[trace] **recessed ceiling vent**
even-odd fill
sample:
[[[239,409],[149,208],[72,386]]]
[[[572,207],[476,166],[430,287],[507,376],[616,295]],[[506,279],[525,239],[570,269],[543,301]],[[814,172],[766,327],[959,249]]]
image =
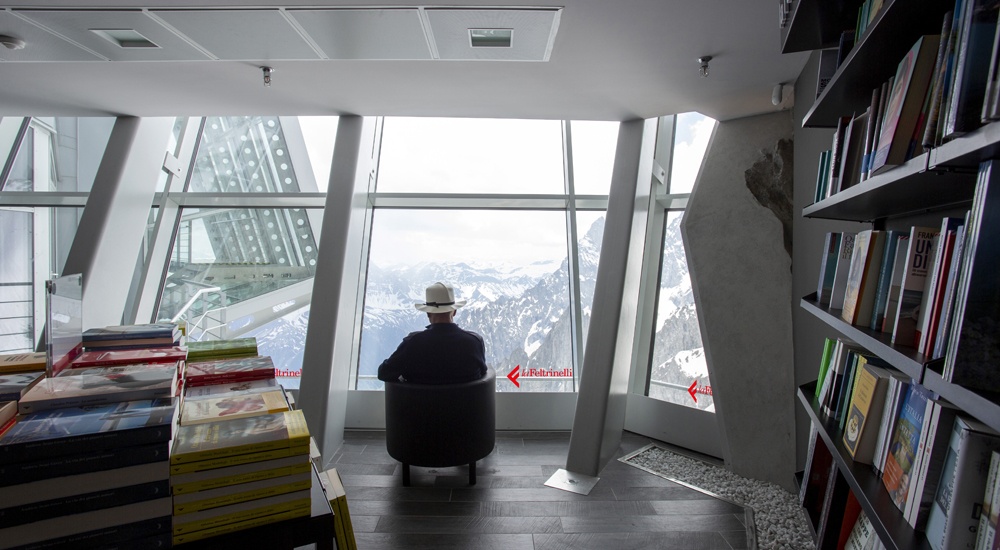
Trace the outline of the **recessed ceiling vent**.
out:
[[[470,41],[471,46],[475,48],[510,48],[512,44],[513,29],[469,29]]]
[[[148,39],[137,31],[132,29],[88,29],[93,33],[124,49],[159,48],[159,46]]]

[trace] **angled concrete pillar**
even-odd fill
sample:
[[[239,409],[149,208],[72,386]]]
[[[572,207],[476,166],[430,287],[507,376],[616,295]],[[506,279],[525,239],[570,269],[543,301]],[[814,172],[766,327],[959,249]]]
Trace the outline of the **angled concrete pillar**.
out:
[[[583,360],[579,392],[566,466],[568,472],[596,477],[618,450],[624,425],[632,346],[634,337],[646,224],[649,208],[653,151],[655,139],[656,119],[623,122],[620,127],[600,261],[597,274],[592,313]]]
[[[119,117],[114,125],[63,269],[62,275],[79,273],[83,275],[83,328],[88,328],[120,324],[154,196],[156,187],[174,122],[173,118],[149,118]]]
[[[358,277],[362,259],[368,188],[373,168],[372,145],[376,131],[374,119],[357,116],[342,116],[339,121],[328,190],[319,239],[319,249],[310,309],[299,394],[299,406],[303,411],[311,433],[316,440],[324,457],[331,457],[343,440],[355,330],[360,328]]]
[[[682,232],[713,391],[726,464],[734,472],[745,477],[768,481],[792,490],[795,461],[794,437],[795,397],[792,333],[791,257],[792,175],[792,118],[789,111],[719,122],[682,222]]]

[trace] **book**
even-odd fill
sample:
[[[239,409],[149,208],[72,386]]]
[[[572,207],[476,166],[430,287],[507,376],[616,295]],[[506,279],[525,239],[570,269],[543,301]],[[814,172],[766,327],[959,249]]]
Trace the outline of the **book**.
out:
[[[833,48],[829,49],[820,50],[819,67],[817,75],[816,98],[820,96],[835,74],[838,67],[837,59],[838,55],[837,49]]]
[[[891,77],[880,85],[878,116],[875,124],[873,140],[869,154],[869,158],[866,166],[865,179],[870,178],[873,174],[874,157],[876,153],[879,138],[884,122],[886,106],[888,103],[889,97],[895,77]]]
[[[172,545],[176,546],[196,541],[271,524],[309,515],[309,509],[304,510],[300,507],[290,507],[286,510],[266,515],[253,515],[247,519],[219,525],[212,527],[171,536]]]
[[[817,377],[817,383],[815,391],[815,397],[819,398],[822,384],[826,377],[826,373],[830,364],[832,353],[836,344],[836,339],[826,338],[824,342],[823,353],[822,351],[819,373]]]
[[[188,362],[194,362],[215,359],[254,356],[258,355],[256,338],[236,338],[238,339],[222,340],[196,341],[187,343],[188,355]]]
[[[970,388],[994,391],[1000,386],[1000,374],[996,367],[1000,353],[1000,339],[996,338],[997,328],[1000,324],[1000,297],[997,293],[996,273],[1000,272],[1000,249],[995,244],[993,237],[1000,226],[1000,216],[994,215],[1000,207],[1000,185],[992,185],[994,160],[981,165],[972,207],[967,225],[962,262],[959,271],[951,330],[945,350],[944,378],[955,384]]]
[[[117,446],[104,449],[88,450],[29,461],[23,461],[0,465],[0,487],[25,483],[45,479],[137,465],[168,460],[169,452],[169,440],[155,443],[140,445]]]
[[[177,516],[258,499],[309,489],[312,483],[312,472],[308,470],[303,472],[268,478],[244,483],[227,485],[215,488],[175,495],[173,513]]]
[[[867,515],[863,513],[860,513],[844,548],[847,550],[868,550],[872,548],[872,545],[877,538],[876,534]]]
[[[993,499],[996,489],[998,472],[1000,474],[1000,453],[993,451],[991,456],[986,485],[985,486],[982,507],[979,516],[979,524],[976,533],[976,540],[974,548],[977,550],[989,550],[991,549],[995,533],[995,528],[991,533],[990,526],[990,516],[992,508],[994,508]]]
[[[179,427],[175,439],[171,460],[174,465],[237,455],[244,455],[263,451],[303,447],[308,454],[309,432],[302,412],[297,410],[271,414]]]
[[[121,325],[87,329],[83,332],[82,337],[85,347],[92,342],[129,340],[166,339],[177,341],[180,335],[177,325],[172,323],[152,323],[148,324]]]
[[[925,533],[928,541],[934,550],[970,547],[975,544],[978,517],[992,453],[1000,448],[1000,435],[984,424],[970,418],[960,416],[955,419],[937,492],[932,502]]]
[[[22,373],[0,374],[0,401],[18,401],[27,392],[45,377],[45,372],[31,372],[27,373]]]
[[[938,229],[934,228],[914,226],[910,231],[905,266],[900,291],[900,295],[891,342],[895,344],[912,346],[915,335],[924,286],[933,252],[933,237],[938,234]]]
[[[209,361],[188,362],[185,372],[185,383],[187,387],[192,387],[238,381],[245,381],[272,378],[276,377],[273,362],[269,356],[255,356],[253,357],[232,358]]]
[[[226,383],[189,387],[185,387],[184,394],[185,401],[217,397],[227,395],[240,395],[248,393],[253,393],[269,391],[280,390],[280,386],[274,378],[256,380],[240,381]]]
[[[890,277],[889,288],[886,298],[881,318],[882,323],[878,329],[882,332],[892,333],[895,324],[896,315],[900,298],[904,272],[906,267],[906,260],[909,243],[909,234],[902,234],[897,245],[894,258],[892,261],[892,272]]]
[[[986,87],[981,116],[981,122],[985,124],[998,118],[998,96],[1000,96],[1000,25],[994,34],[994,38],[992,52],[987,80]]]
[[[981,115],[994,39],[996,33],[998,14],[998,4],[992,0],[967,0],[961,21],[962,25],[955,64],[955,72],[951,90],[951,102],[945,118],[944,138],[953,138],[964,134],[981,126]]]
[[[873,468],[880,477],[884,469],[887,455],[889,451],[893,432],[911,380],[901,373],[890,371],[889,385],[883,408],[882,419],[879,426],[879,437],[876,447]]]
[[[170,481],[173,495],[177,495],[213,489],[220,487],[246,483],[283,476],[296,474],[309,471],[310,461],[306,454],[300,453],[295,455],[255,462],[192,472],[172,473]]]
[[[179,347],[159,348],[120,349],[93,351],[85,351],[71,361],[70,368],[80,368],[137,364],[160,363],[175,363],[186,359],[186,349]]]
[[[941,301],[942,277],[949,268],[951,257],[950,253],[953,249],[956,229],[965,221],[961,218],[944,217],[934,247],[934,253],[924,285],[914,339],[913,347],[925,355],[929,355],[930,351],[928,347],[933,337],[930,331],[931,327],[936,328],[936,315],[935,310],[940,307]]]
[[[872,97],[870,105],[868,109],[869,114],[864,132],[864,142],[862,146],[862,155],[859,170],[859,180],[862,181],[868,178],[868,170],[871,162],[873,151],[875,145],[877,122],[880,116],[880,105],[881,87],[875,87],[872,92]]]
[[[875,175],[907,161],[906,154],[924,102],[936,58],[940,37],[936,35],[925,35],[918,39],[900,62],[894,77],[894,83],[885,111],[882,127],[872,165],[872,174]]]
[[[1000,453],[994,451],[991,456],[991,472],[995,464],[997,468],[996,477],[992,486],[993,491],[991,496],[988,514],[984,506],[982,517],[986,517],[986,522],[982,548],[989,550],[1000,546],[1000,537],[997,537],[997,533],[998,519],[1000,519]],[[979,529],[983,529],[982,522]],[[978,542],[978,532],[977,534],[977,544]]]
[[[858,379],[867,360],[866,356],[859,352],[853,350],[844,379],[844,384],[840,391],[838,398],[837,415],[840,430],[845,430],[848,417],[849,408],[851,401]]]
[[[344,548],[348,550],[357,550],[356,542],[344,485],[339,473],[336,468],[331,468],[318,475],[335,516],[335,533],[338,543],[338,548]]]
[[[888,300],[891,285],[893,268],[900,242],[908,243],[908,234],[904,235],[902,231],[891,230],[886,233],[885,244],[880,262],[879,273],[876,286],[872,317],[869,327],[873,330],[880,330],[885,318],[885,307]]]
[[[862,513],[860,502],[857,499],[852,490],[848,495],[840,525],[841,529],[836,548],[846,548],[859,517]]]
[[[964,250],[965,224],[956,229],[954,246],[948,272],[944,277],[944,289],[937,321],[936,336],[933,341],[933,348],[929,354],[931,358],[936,359],[944,356],[947,341],[950,330],[954,307],[956,290],[958,283],[959,271]]]
[[[80,474],[43,479],[27,483],[0,487],[0,501],[5,509],[33,503],[38,503],[106,490],[160,481],[165,482],[164,489],[168,489],[169,467],[166,459],[161,461],[107,470],[101,470]],[[168,494],[165,490],[163,494]]]
[[[827,196],[832,196],[841,190],[840,182],[841,180],[841,175],[840,171],[842,166],[844,153],[844,144],[847,137],[847,129],[853,120],[853,116],[843,116],[838,118],[838,122],[835,129],[832,140],[830,163],[830,167]]]
[[[847,287],[847,282],[851,265],[851,261],[855,247],[856,233],[846,232],[842,233],[840,251],[837,258],[837,264],[833,289],[831,295],[830,307],[834,309],[843,309]]]
[[[936,138],[945,90],[952,61],[954,47],[953,24],[955,17],[954,10],[946,12],[943,16],[941,37],[939,47],[939,56],[936,62],[930,93],[930,102],[927,119],[922,140],[922,144],[925,149],[933,148],[939,143]]]
[[[309,515],[311,511],[311,494],[309,489],[287,493],[198,511],[180,515],[173,516],[173,523],[172,532],[175,536],[260,517],[286,512],[299,512],[299,517]]]
[[[858,233],[851,261],[841,318],[851,324],[865,326],[870,324],[873,312],[880,258],[884,249],[886,232],[877,230],[865,230]]]
[[[11,527],[44,520],[52,517],[69,515],[77,513],[81,510],[95,510],[132,504],[169,495],[169,481],[165,479],[131,485],[103,488],[93,492],[83,492],[46,500],[29,502],[13,505],[5,502],[0,505],[0,528]]]
[[[37,371],[45,371],[46,367],[46,352],[31,352],[27,353],[22,353],[6,354],[0,355],[0,374],[19,373]]]
[[[25,550],[50,550],[54,549],[77,550],[82,547],[93,548],[114,548],[124,550],[143,550],[151,548],[166,548],[170,546],[171,540],[170,527],[171,515],[164,516],[117,525],[112,525],[69,535],[50,538],[35,543],[24,545],[18,548]]]
[[[119,530],[109,529],[118,526],[125,526],[149,520],[157,520],[157,524],[161,524],[165,518],[169,524],[171,509],[171,497],[165,497],[105,509],[84,511],[77,514],[58,516],[22,525],[0,529],[0,538],[7,547],[14,547],[32,545],[54,539],[57,541],[64,538],[71,540],[73,536],[88,533],[99,535],[106,533],[109,538],[122,536]],[[81,537],[67,548],[93,547],[93,538],[83,541]],[[125,538],[116,538],[115,542],[129,540]]]
[[[822,306],[830,303],[837,264],[837,258],[840,246],[841,233],[837,232],[828,232],[826,235],[821,261],[819,279],[817,286],[817,299]]]
[[[927,400],[931,397],[930,392],[918,384],[911,384],[897,419],[882,477],[882,481],[894,504],[902,511],[905,507],[909,486],[909,478],[916,456]]]
[[[282,390],[236,395],[225,395],[185,401],[182,407],[180,418],[181,425],[188,425],[281,412],[289,409]]]
[[[861,181],[861,172],[865,135],[870,114],[870,108],[854,117],[848,125],[845,133],[838,191],[842,191],[847,189]]]
[[[924,414],[924,426],[921,433],[917,451],[918,455],[910,480],[907,501],[903,511],[904,517],[913,528],[922,531],[926,523],[932,501],[936,493],[944,461],[947,451],[951,428],[958,413],[958,409],[949,403],[936,399],[929,399]]]
[[[843,443],[856,463],[871,464],[877,439],[877,432],[880,422],[889,379],[888,371],[880,367],[864,363],[860,369],[856,387],[850,402],[843,437]]]
[[[42,379],[22,397],[18,404],[20,414],[28,414],[50,409],[174,397],[178,392],[178,368],[173,364],[154,364],[141,366],[105,367],[90,369],[67,369],[62,376]]]
[[[820,154],[819,163],[817,167],[817,172],[814,196],[814,203],[817,203],[826,198],[826,184],[827,180],[826,171],[830,151],[826,150]]]
[[[59,456],[75,455],[84,450],[91,452],[102,449],[151,444],[170,441],[177,408],[168,400],[146,400],[125,402],[86,408],[66,408],[54,409],[24,416],[9,430],[0,437],[0,465],[8,465],[19,462],[40,461]]]

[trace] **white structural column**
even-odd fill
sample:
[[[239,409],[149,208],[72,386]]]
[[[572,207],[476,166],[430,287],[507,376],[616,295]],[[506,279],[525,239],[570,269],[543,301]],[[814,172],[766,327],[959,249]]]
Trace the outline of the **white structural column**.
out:
[[[655,140],[656,119],[623,122],[620,127],[611,188],[587,341],[584,353],[579,393],[566,466],[567,472],[595,477],[618,449],[624,424],[644,243],[650,196],[652,159]]]
[[[121,324],[134,269],[142,242],[159,175],[173,126],[173,118],[149,118],[119,117],[116,121],[100,164],[63,271],[63,275],[79,273],[83,275],[83,328]]]
[[[299,396],[299,404],[324,457],[331,456],[343,440],[350,375],[359,310],[358,276],[362,262],[368,187],[373,174],[372,146],[376,129],[376,119],[357,116],[342,116],[339,121],[328,190],[319,242],[319,247],[304,354]]]

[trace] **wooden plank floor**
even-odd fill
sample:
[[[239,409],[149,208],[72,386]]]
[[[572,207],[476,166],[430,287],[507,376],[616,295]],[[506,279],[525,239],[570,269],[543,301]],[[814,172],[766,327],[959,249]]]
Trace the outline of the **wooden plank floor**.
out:
[[[743,508],[671,482],[614,460],[605,467],[595,488],[586,496],[544,486],[545,481],[558,469],[564,467],[569,440],[569,432],[498,432],[495,452],[477,463],[477,486],[468,486],[468,467],[430,469],[411,467],[411,487],[402,487],[401,466],[386,453],[384,432],[347,432],[344,444],[330,463],[339,470],[345,485],[359,550],[472,550],[641,549],[732,550],[748,548]],[[624,456],[652,441],[627,432],[617,456]]]

